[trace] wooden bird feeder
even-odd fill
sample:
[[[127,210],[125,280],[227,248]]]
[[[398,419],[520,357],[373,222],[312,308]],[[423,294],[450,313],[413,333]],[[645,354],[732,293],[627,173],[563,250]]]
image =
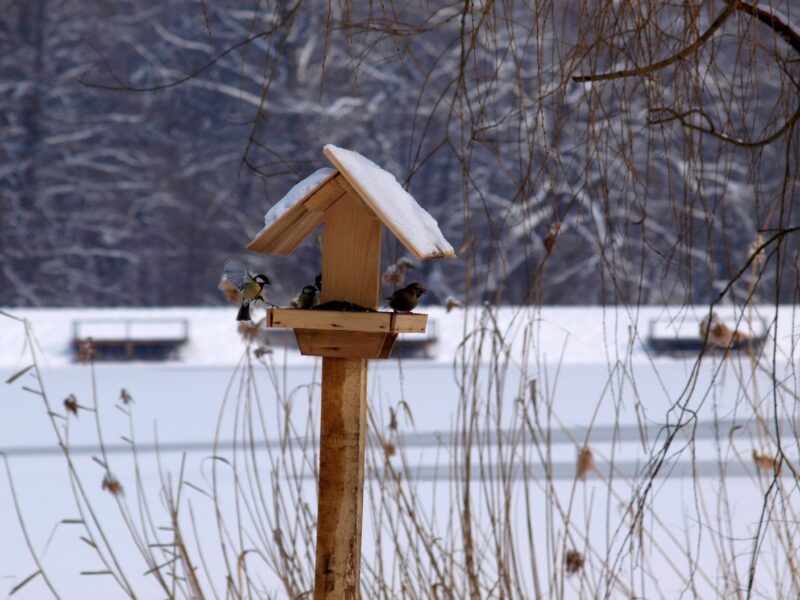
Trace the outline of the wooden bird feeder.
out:
[[[314,599],[358,598],[366,425],[367,358],[388,358],[398,333],[425,333],[427,322],[426,314],[383,312],[346,312],[279,308],[268,311],[267,327],[293,328],[302,354],[323,356],[317,539]],[[264,228],[246,247],[251,251],[287,256],[319,226],[323,225],[321,302],[342,301],[370,309],[379,309],[381,238],[382,225],[386,226],[417,260],[455,257],[454,250],[441,233],[437,223],[387,171],[355,152],[328,145],[322,151],[334,168],[320,169],[293,187],[266,215]]]

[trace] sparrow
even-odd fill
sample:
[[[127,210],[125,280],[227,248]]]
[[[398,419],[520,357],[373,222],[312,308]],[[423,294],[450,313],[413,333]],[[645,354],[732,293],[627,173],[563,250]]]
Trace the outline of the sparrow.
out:
[[[395,312],[411,312],[417,305],[421,296],[427,291],[420,283],[414,282],[405,287],[395,291],[390,297],[387,297],[388,302],[388,306],[392,308]]]
[[[309,309],[318,304],[319,303],[320,293],[317,287],[313,285],[306,285],[301,292],[290,304],[292,308],[303,309]]]
[[[224,271],[225,276],[242,295],[242,302],[237,317],[237,321],[248,321],[251,319],[250,314],[250,303],[258,299],[265,303],[262,293],[264,286],[270,284],[269,278],[263,274],[252,274],[240,260],[234,257],[228,257],[225,262]]]

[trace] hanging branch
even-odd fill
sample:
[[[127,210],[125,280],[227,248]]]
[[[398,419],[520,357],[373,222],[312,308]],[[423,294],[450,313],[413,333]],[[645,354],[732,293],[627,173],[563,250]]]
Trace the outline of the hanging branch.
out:
[[[579,75],[572,78],[574,82],[586,82],[610,80],[645,75],[665,68],[686,58],[701,48],[727,20],[739,6],[741,0],[731,0],[727,7],[695,41],[677,53],[663,60],[643,66],[597,74]]]
[[[796,53],[800,56],[800,34],[780,18],[772,13],[743,0],[725,0],[727,7],[697,40],[679,52],[663,60],[645,66],[597,74],[579,75],[572,78],[576,82],[585,82],[609,80],[645,75],[662,69],[686,58],[705,44],[734,11],[740,11],[757,19],[769,27],[775,34],[786,42]],[[710,117],[702,109],[693,109],[680,112],[668,107],[657,107],[650,110],[651,115],[647,120],[648,124],[661,124],[676,120],[685,127],[711,136],[724,142],[745,148],[756,148],[770,144],[791,130],[800,119],[800,104],[797,109],[775,132],[755,141],[743,140],[717,131]],[[695,115],[701,117],[708,125],[703,126],[689,119]]]

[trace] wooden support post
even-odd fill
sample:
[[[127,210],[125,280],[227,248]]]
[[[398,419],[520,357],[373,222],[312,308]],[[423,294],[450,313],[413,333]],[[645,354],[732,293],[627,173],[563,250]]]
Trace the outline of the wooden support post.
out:
[[[315,600],[341,599],[354,600],[359,598],[364,465],[366,430],[367,360],[360,359],[323,357],[317,537],[315,577]],[[359,198],[346,194],[326,210],[323,238],[322,301],[342,300],[377,309],[380,270],[381,223]]]
[[[327,358],[323,359],[322,409],[320,437],[321,443],[320,458],[315,588],[315,599],[359,599],[359,587],[361,532],[366,431],[366,359]]]

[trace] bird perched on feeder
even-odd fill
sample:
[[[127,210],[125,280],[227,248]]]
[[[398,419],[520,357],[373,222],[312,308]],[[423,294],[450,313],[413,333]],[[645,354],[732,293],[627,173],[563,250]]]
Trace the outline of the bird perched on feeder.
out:
[[[224,273],[227,279],[242,295],[242,302],[237,317],[237,321],[246,321],[250,320],[250,304],[257,299],[266,302],[261,294],[265,285],[270,285],[270,280],[265,274],[252,274],[243,263],[235,257],[228,257],[225,262]]]
[[[425,294],[427,290],[419,282],[414,282],[405,287],[395,291],[390,297],[387,297],[388,302],[388,306],[392,308],[395,312],[411,312],[417,305],[421,296]]]
[[[292,308],[305,309],[309,309],[318,304],[319,303],[320,293],[316,286],[311,285],[306,285],[298,296],[290,302]]]

